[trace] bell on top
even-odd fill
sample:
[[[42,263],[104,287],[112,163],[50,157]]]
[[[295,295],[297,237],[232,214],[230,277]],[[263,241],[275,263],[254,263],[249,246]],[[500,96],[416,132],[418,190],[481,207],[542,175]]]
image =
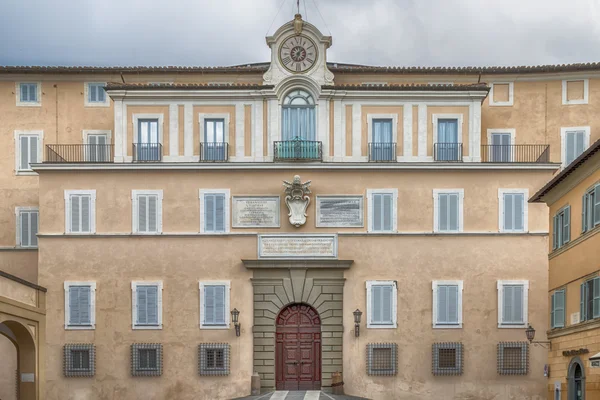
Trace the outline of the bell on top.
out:
[[[302,15],[298,13],[299,14],[295,14],[293,25],[294,25],[294,30],[296,34],[296,35],[300,35],[302,33],[303,25]]]

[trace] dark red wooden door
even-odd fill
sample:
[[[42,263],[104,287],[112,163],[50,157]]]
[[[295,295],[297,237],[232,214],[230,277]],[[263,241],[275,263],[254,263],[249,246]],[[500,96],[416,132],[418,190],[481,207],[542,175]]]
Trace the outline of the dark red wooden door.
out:
[[[312,307],[302,304],[293,304],[281,310],[276,321],[276,389],[281,390],[317,390],[321,388],[321,332],[319,315]]]

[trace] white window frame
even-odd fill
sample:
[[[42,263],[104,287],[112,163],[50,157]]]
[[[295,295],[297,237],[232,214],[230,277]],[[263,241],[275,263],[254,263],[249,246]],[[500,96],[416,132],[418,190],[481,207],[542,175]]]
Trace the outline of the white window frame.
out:
[[[378,329],[397,329],[397,292],[398,290],[396,281],[384,280],[371,280],[366,282],[366,298],[367,304],[366,308],[367,312],[367,328]],[[392,293],[392,324],[387,325],[377,324],[371,324],[372,306],[372,290],[371,290],[373,286],[390,286],[390,284],[393,288]]]
[[[132,202],[132,233],[136,234],[145,235],[153,235],[162,234],[162,213],[163,193],[163,189],[157,190],[132,190],[132,194],[131,198]],[[157,195],[157,232],[140,232],[138,229],[138,195]]]
[[[367,202],[368,232],[373,233],[397,233],[398,205],[398,188],[387,188],[385,189],[367,189]],[[374,231],[373,226],[373,194],[392,194],[392,231]]]
[[[137,330],[161,330],[163,326],[163,312],[162,308],[163,302],[162,303],[163,281],[131,281],[132,297],[132,329]],[[158,286],[157,295],[157,317],[158,325],[154,326],[148,325],[136,325],[137,317],[137,286]]]
[[[492,145],[492,136],[493,134],[504,133],[509,133],[511,137],[511,145],[515,145],[516,135],[516,129],[514,128],[489,128],[491,129],[487,129],[487,143],[488,145]]]
[[[112,131],[110,130],[84,130],[86,129],[82,130],[82,134],[83,144],[88,144],[88,137],[91,135],[106,135],[107,137],[107,144],[111,144],[112,142]]]
[[[96,215],[95,211],[96,205],[96,189],[92,190],[64,190],[65,212],[65,233],[69,234],[78,235],[96,234]],[[70,197],[73,195],[90,195],[90,232],[71,232],[71,220]]]
[[[589,78],[582,78],[580,79],[572,79],[562,80],[562,105],[568,105],[589,104]],[[568,82],[576,82],[578,81],[583,81],[584,87],[584,93],[583,99],[572,100],[568,100]]]
[[[528,209],[529,189],[525,188],[517,188],[513,189],[499,188],[498,191],[498,201],[499,207],[498,222],[499,232],[504,233],[513,233],[528,232]],[[524,213],[523,218],[524,218],[522,230],[508,230],[504,228],[504,220],[503,216],[504,212],[504,194],[523,194],[524,201],[523,208]]]
[[[38,234],[39,232],[39,207],[24,207],[18,206],[20,207],[15,207],[16,225],[16,247],[23,248],[27,248],[36,249],[39,245],[39,241],[37,246],[22,246],[21,241],[21,233],[20,212],[35,211],[38,213]]]
[[[392,143],[398,143],[398,114],[394,113],[392,114],[373,114],[369,113],[367,114],[368,132],[368,142],[374,142],[373,137],[373,120],[379,120],[383,119],[386,120],[388,119],[392,121]]]
[[[132,116],[133,130],[133,134],[132,143],[137,145],[138,141],[139,131],[138,127],[139,125],[138,121],[141,119],[143,120],[148,119],[158,119],[158,139],[160,144],[164,143],[163,139],[164,129],[164,113],[133,113]]]
[[[200,222],[200,233],[211,234],[211,235],[226,234],[230,233],[230,227],[231,223],[230,218],[230,189],[199,189],[200,214],[199,218]],[[204,195],[207,194],[225,194],[225,203],[224,207],[225,219],[225,232],[207,232],[204,225],[204,218],[205,206]]]
[[[42,95],[42,81],[21,81],[16,83],[15,89],[16,97],[16,106],[21,107],[41,107]],[[27,84],[37,84],[37,102],[25,102],[21,100],[21,93],[20,86],[22,83]]]
[[[562,168],[566,168],[566,137],[567,133],[577,131],[584,131],[584,152],[590,145],[590,137],[591,133],[590,126],[580,126],[578,127],[561,127],[561,160]]]
[[[489,106],[514,106],[514,82],[510,81],[506,81],[504,82],[494,82],[490,84],[490,90],[488,98],[489,98]],[[494,101],[494,85],[504,85],[509,84],[509,97],[508,101]]]
[[[215,330],[226,330],[230,328],[230,301],[231,285],[230,281],[199,281],[199,298],[200,314],[199,327],[200,329]],[[204,290],[205,286],[225,286],[225,325],[205,325],[203,321],[204,321],[204,306],[205,302],[204,295]]]
[[[98,84],[106,86],[107,82],[99,82],[95,81],[93,82],[85,82],[84,85],[84,106],[87,107],[110,107],[110,99],[109,95],[105,91],[105,101],[103,102],[90,102],[89,99],[89,85],[92,84]]]
[[[453,119],[457,120],[457,143],[463,143],[463,124],[464,120],[462,112],[461,114],[432,114],[433,133],[433,137],[432,139],[434,144],[438,143],[438,119]]]
[[[65,294],[64,298],[65,302],[64,304],[65,314],[64,326],[65,330],[94,330],[96,321],[95,318],[95,305],[96,281],[64,281],[64,288]],[[70,318],[69,299],[69,288],[72,286],[90,286],[90,326],[69,325]]]
[[[529,280],[497,280],[498,304],[498,328],[511,329],[522,329],[528,327],[528,302]],[[523,285],[523,324],[513,324],[507,325],[503,323],[503,290],[505,285]]]
[[[438,329],[458,329],[462,328],[463,322],[462,304],[463,288],[463,280],[439,280],[437,281],[432,281],[433,303],[432,324],[433,328]],[[437,320],[438,316],[438,286],[443,286],[446,285],[453,285],[458,286],[457,309],[457,317],[458,323],[454,325],[444,324],[439,324]]]
[[[462,233],[464,230],[464,189],[460,188],[456,188],[452,189],[450,188],[448,189],[433,189],[434,210],[434,214],[433,229],[434,233],[447,234]],[[458,211],[458,231],[439,231],[439,194],[459,194]]]
[[[20,145],[20,136],[38,136],[38,163],[41,163],[43,159],[43,140],[44,130],[14,130],[15,148],[15,175],[37,175],[39,174],[31,169],[20,169],[20,161],[21,156]]]
[[[199,141],[200,143],[204,143],[205,131],[204,133],[205,127],[205,119],[224,119],[224,132],[223,130],[224,143],[230,143],[230,113],[199,113],[199,136],[200,134]]]

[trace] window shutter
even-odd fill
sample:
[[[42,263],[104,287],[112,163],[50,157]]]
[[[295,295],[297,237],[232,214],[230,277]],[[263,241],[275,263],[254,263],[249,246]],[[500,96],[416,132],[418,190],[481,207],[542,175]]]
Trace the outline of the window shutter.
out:
[[[525,203],[524,205],[525,200],[523,194],[513,194],[514,206],[514,222],[513,229],[518,230],[524,230],[524,221],[525,215],[524,216]]]
[[[37,238],[39,223],[39,213],[37,212],[30,212],[29,215],[30,221],[29,244],[30,246],[37,247],[38,245],[38,238]]]
[[[600,185],[597,185],[594,190],[594,194],[593,215],[593,220],[594,226],[600,224]]]
[[[20,91],[21,101],[24,102],[29,101],[29,97],[28,86],[27,84],[20,84]]]
[[[28,159],[29,151],[29,138],[26,136],[21,136],[20,139],[20,168],[21,170],[25,170],[29,169],[29,157]]]
[[[575,146],[575,153],[573,159],[575,159],[584,152],[585,148],[585,142],[584,144],[585,138],[585,134],[583,131],[579,131],[576,133]]]
[[[392,286],[382,286],[382,305],[381,309],[382,321],[384,323],[392,323]]]
[[[600,278],[598,277],[597,277],[593,279],[593,304],[592,317],[595,318],[600,317]]]
[[[553,238],[552,242],[553,246],[553,250],[555,250],[558,246],[558,216],[555,215],[553,218]]]
[[[383,228],[382,220],[383,220],[383,194],[373,194],[373,231],[381,231]]]
[[[524,287],[520,285],[513,287],[513,297],[514,301],[513,306],[513,315],[512,322],[519,323],[523,323],[523,303]]]
[[[25,85],[29,87],[29,92],[28,101],[35,102],[37,101],[37,84],[28,84],[30,85]]]
[[[565,323],[565,292],[562,290],[554,292],[556,293],[553,296],[553,302],[554,314],[553,327],[564,327]]]
[[[587,319],[586,310],[586,291],[587,287],[585,283],[585,282],[580,285],[580,321],[584,321]]]
[[[449,217],[450,215],[449,224],[449,229],[453,231],[458,231],[459,228],[458,223],[458,215],[459,211],[458,200],[458,194],[449,194]]]
[[[383,219],[382,223],[384,231],[391,231],[392,229],[393,204],[393,195],[389,194],[382,195],[383,199]]]
[[[437,315],[438,313],[437,323],[447,323],[449,319],[448,316],[448,286],[438,286],[437,291],[438,289]]]
[[[215,231],[220,232],[225,232],[225,197],[223,194],[215,195]]]
[[[96,94],[97,90],[97,86],[93,84],[88,84],[89,96],[89,102],[93,102],[97,101],[97,98]]]
[[[148,320],[147,305],[147,287],[140,287],[138,286],[136,290],[137,300],[137,324],[147,324]]]
[[[158,232],[157,225],[158,216],[157,213],[158,209],[157,208],[157,196],[153,195],[147,196],[148,202],[148,227],[147,232]]]
[[[448,305],[448,321],[446,322],[453,323],[458,323],[458,286],[453,285],[447,287],[448,299],[447,303]]]
[[[103,85],[97,85],[97,101],[100,102],[105,102],[105,98],[106,94]]]
[[[39,161],[38,158],[38,137],[36,136],[31,136],[27,139],[29,139],[29,163],[36,163]],[[28,166],[29,170],[32,167]]]
[[[570,241],[570,206],[567,206],[564,211],[563,228],[563,239],[561,245]]]
[[[211,232],[215,231],[215,196],[211,194],[205,194],[205,232]]]
[[[154,286],[146,287],[147,315],[147,323],[150,324],[158,325],[158,287]]]
[[[556,295],[556,291],[555,293],[551,295],[551,313],[550,317],[551,321],[551,328],[555,328],[556,327],[555,322],[555,309],[556,305],[555,301]]]
[[[137,200],[138,202],[138,232],[148,232],[147,213],[147,196],[143,195],[139,195]]]
[[[205,310],[204,315],[204,324],[216,324],[215,317],[215,286],[204,286],[204,306]]]
[[[514,214],[513,205],[513,194],[505,194],[503,199],[504,203],[504,211],[503,209],[504,214],[503,218],[504,222],[504,230],[512,230],[516,227],[513,226],[513,212]]]
[[[215,313],[215,324],[225,325],[225,311],[226,313],[225,306],[225,286],[214,286],[214,297],[215,301],[214,305]]]
[[[90,196],[85,195],[80,197],[81,201],[81,232],[90,232]]]
[[[80,287],[69,287],[69,325],[76,325],[80,323],[81,319],[80,313],[79,294]]]
[[[79,312],[80,318],[79,322],[83,325],[91,325],[91,312],[90,308],[91,304],[91,288],[86,286],[87,287],[79,287]]]
[[[587,230],[587,217],[588,219],[587,212],[587,207],[589,199],[588,194],[589,193],[585,193],[582,197],[582,210],[581,214],[582,224],[582,232],[586,232]]]
[[[80,224],[80,196],[75,195],[71,195],[70,199],[71,213],[71,232],[80,232],[81,229]]]
[[[20,212],[20,231],[21,235],[20,236],[21,246],[31,246],[30,239],[30,214],[26,212]]]
[[[512,322],[513,310],[513,300],[514,294],[512,286],[503,286],[502,291],[503,289],[503,317],[502,322],[505,323]]]
[[[449,229],[448,222],[448,205],[449,201],[448,198],[448,194],[439,194],[439,218],[438,225],[440,231],[446,231]]]

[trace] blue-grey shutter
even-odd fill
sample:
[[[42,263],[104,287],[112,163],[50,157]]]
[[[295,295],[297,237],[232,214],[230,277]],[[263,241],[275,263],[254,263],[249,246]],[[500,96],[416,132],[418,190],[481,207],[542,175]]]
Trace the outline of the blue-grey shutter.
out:
[[[384,231],[392,231],[393,207],[393,196],[390,194],[383,194],[383,223],[382,223]]]
[[[149,195],[151,196],[147,196],[148,202],[148,227],[147,232],[158,232],[157,226],[158,216],[158,207],[157,203],[158,201],[157,196],[153,195]]]
[[[38,245],[38,240],[37,236],[39,227],[39,213],[36,211],[29,213],[30,217],[30,221],[29,219],[30,224],[29,241],[29,245],[33,247],[37,247]]]
[[[20,168],[21,170],[25,170],[30,169],[29,164],[29,137],[25,136],[21,136],[20,139]]]
[[[570,206],[567,206],[564,211],[563,224],[563,239],[561,245],[570,241]]]
[[[31,246],[30,239],[30,214],[26,212],[21,212],[19,216],[20,218],[20,238],[21,246]]]
[[[148,286],[146,288],[147,314],[147,324],[152,325],[158,325],[158,286]]]
[[[513,207],[513,194],[504,194],[503,199],[504,205],[503,209],[504,214],[503,216],[504,226],[504,230],[514,230],[513,219],[514,212]]]
[[[595,318],[600,317],[600,278],[598,277],[597,277],[593,279],[593,304],[592,317]]]
[[[225,194],[216,194],[214,198],[215,206],[215,232],[225,232]]]
[[[99,84],[98,86],[97,84],[97,101],[102,103],[105,102],[106,97],[106,93],[103,85]]]
[[[581,211],[582,227],[582,232],[586,232],[587,230],[587,219],[589,218],[587,210],[589,202],[589,197],[588,193],[585,193],[582,197],[582,207]]]
[[[600,224],[600,185],[597,185],[594,190],[594,194],[593,215],[593,222],[594,226]],[[592,209],[592,205],[590,205],[590,209]]]
[[[565,290],[560,290],[555,292],[553,296],[553,308],[554,312],[553,317],[553,327],[564,327],[565,323]]]
[[[97,86],[94,84],[88,84],[88,89],[89,97],[88,101],[91,102],[96,102],[97,100],[97,95],[96,97],[97,90]]]
[[[555,307],[556,301],[555,303],[556,296],[556,292],[551,295],[551,305],[550,324],[551,328],[555,328]]]
[[[383,323],[390,324],[392,323],[392,286],[386,285],[388,286],[382,286],[382,299],[381,316],[381,320]]]
[[[513,286],[513,297],[514,301],[512,322],[519,323],[523,323],[523,307],[524,293],[524,289],[523,285]]]
[[[585,282],[580,285],[580,321],[585,321],[587,318],[586,308],[587,300],[586,302],[587,297],[586,294],[587,290],[587,286]]]
[[[391,324],[393,321],[393,311],[392,307],[393,301],[392,297],[393,293],[393,287],[390,285],[375,285],[371,287],[372,292],[371,299],[371,313],[372,311],[371,322],[374,324]]]
[[[37,84],[29,84],[29,92],[28,101],[32,102],[36,102],[38,101],[37,96]]]
[[[525,200],[523,194],[513,194],[512,196],[514,203],[514,207],[513,209],[514,213],[514,217],[513,222],[514,220],[513,229],[516,230],[524,230],[524,219],[525,217],[524,212],[525,206],[524,204]]]
[[[451,285],[447,287],[447,294],[448,298],[447,302],[448,308],[448,323],[454,324],[458,323],[458,285]]]
[[[81,202],[81,232],[90,232],[90,222],[91,216],[90,209],[91,203],[90,205],[91,200],[90,196],[86,195],[82,195],[84,196],[80,196]]]
[[[88,286],[79,287],[79,304],[80,320],[80,324],[85,325],[91,325],[91,288]]]
[[[438,305],[437,303],[438,314],[437,323],[447,323],[449,319],[448,316],[448,303],[447,305],[448,297],[448,286],[438,286]]]
[[[69,287],[69,325],[78,325],[80,322],[80,314],[79,293],[80,287],[74,286]]]
[[[381,231],[383,228],[382,222],[383,218],[383,194],[373,194],[373,231]]]
[[[28,101],[29,97],[28,85],[23,83],[21,83],[20,86],[20,94],[21,102],[25,102]]]
[[[80,219],[80,196],[75,195],[71,195],[70,199],[71,215],[71,232],[81,232]]]
[[[36,136],[30,136],[28,137],[29,141],[29,164],[38,162],[38,137]],[[28,164],[28,168],[30,169],[31,168]]]
[[[513,303],[514,291],[512,286],[504,286],[503,289],[503,317],[502,322],[507,323],[512,322],[513,310]]]
[[[215,314],[215,286],[204,286],[204,305],[205,309],[204,310],[204,323],[208,325],[216,323]]]
[[[448,206],[449,201],[448,194],[439,194],[439,218],[438,225],[440,231],[445,231],[449,230],[448,221],[449,217],[448,212],[449,204]]]
[[[458,194],[448,194],[449,204],[449,230],[454,231],[459,231],[459,215]]]
[[[559,234],[560,230],[559,221],[559,216],[555,215],[553,219],[553,250],[557,249],[559,246]]]
[[[220,325],[225,325],[225,317],[226,313],[225,306],[225,286],[220,285],[218,286],[214,286],[214,296],[215,324]]]
[[[148,319],[147,306],[147,287],[143,287],[138,286],[136,291],[137,301],[137,324],[147,324]]]
[[[138,232],[148,232],[147,209],[147,200],[148,196],[142,195],[138,195]]]
[[[205,232],[211,232],[215,231],[215,196],[212,194],[204,194],[205,204],[205,208],[204,212],[205,220]]]

